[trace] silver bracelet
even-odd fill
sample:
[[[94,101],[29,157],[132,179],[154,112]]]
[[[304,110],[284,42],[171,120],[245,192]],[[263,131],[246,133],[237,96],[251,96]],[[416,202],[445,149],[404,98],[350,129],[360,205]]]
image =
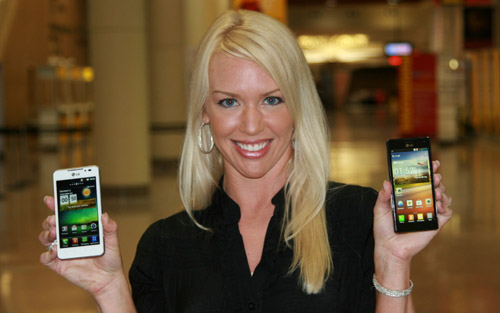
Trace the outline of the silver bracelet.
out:
[[[405,297],[410,295],[412,291],[414,285],[412,281],[410,279],[410,286],[408,289],[402,290],[394,290],[388,289],[380,285],[378,281],[376,279],[374,273],[373,278],[373,284],[376,290],[382,294],[391,297]]]

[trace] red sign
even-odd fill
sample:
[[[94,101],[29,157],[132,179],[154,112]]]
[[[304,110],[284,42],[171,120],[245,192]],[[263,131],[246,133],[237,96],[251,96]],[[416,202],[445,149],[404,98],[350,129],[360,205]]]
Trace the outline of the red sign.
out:
[[[432,136],[436,134],[437,128],[437,105],[436,56],[432,54],[418,54],[415,55],[403,57],[403,63],[399,68],[399,97],[400,101],[399,112],[399,128],[401,136],[405,137],[422,136]]]

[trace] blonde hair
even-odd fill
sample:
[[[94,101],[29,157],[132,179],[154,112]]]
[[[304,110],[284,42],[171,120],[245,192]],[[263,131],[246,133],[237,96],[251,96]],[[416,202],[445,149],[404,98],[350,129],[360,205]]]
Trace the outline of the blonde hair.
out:
[[[257,12],[240,10],[226,12],[214,22],[201,42],[191,79],[186,135],[180,163],[179,180],[181,198],[187,212],[199,227],[207,229],[193,218],[193,212],[206,207],[210,204],[212,195],[223,172],[222,159],[216,148],[209,154],[202,153],[198,146],[197,136],[202,123],[203,108],[208,96],[209,80],[209,64],[214,53],[222,51],[231,55],[256,62],[271,75],[283,94],[289,111],[294,121],[295,152],[290,164],[288,179],[285,191],[285,216],[282,227],[282,235],[287,245],[293,248],[294,255],[289,273],[299,270],[300,283],[304,291],[309,294],[319,293],[333,270],[333,266],[324,208],[328,184],[329,165],[328,148],[328,134],[322,105],[316,90],[309,67],[299,46],[290,30],[273,18]]]

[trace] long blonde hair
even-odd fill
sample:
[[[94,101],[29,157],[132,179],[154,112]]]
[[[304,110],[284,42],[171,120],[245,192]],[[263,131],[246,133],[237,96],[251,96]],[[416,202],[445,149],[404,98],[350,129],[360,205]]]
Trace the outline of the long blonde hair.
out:
[[[304,291],[309,294],[319,293],[333,270],[324,206],[328,185],[329,166],[328,135],[323,108],[316,90],[309,67],[299,46],[290,30],[273,18],[257,12],[240,10],[226,12],[213,23],[200,44],[191,79],[186,135],[181,158],[179,173],[179,182],[181,198],[187,212],[199,227],[204,228],[193,217],[193,212],[207,207],[210,203],[212,195],[223,172],[221,154],[215,149],[209,154],[202,153],[198,146],[198,133],[202,123],[203,108],[208,96],[209,66],[212,55],[221,51],[237,57],[254,61],[269,73],[281,90],[294,123],[295,152],[291,162],[285,193],[285,217],[282,227],[282,235],[287,245],[293,248],[294,255],[289,273],[299,270],[300,282]]]

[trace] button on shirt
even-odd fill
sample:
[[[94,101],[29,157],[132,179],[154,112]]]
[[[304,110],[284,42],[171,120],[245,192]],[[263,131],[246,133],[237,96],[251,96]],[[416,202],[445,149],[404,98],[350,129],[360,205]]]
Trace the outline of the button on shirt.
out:
[[[267,229],[261,261],[252,276],[249,269],[243,242],[238,226],[240,215],[239,207],[220,187],[215,191],[211,206],[194,214],[199,223],[211,229],[208,231],[198,228],[184,211],[151,225],[140,240],[130,274],[133,296],[138,312],[188,312],[192,313],[227,312],[311,313],[332,312],[354,312],[367,313],[375,311],[375,293],[371,280],[374,271],[373,256],[373,208],[377,195],[374,189],[331,183],[326,204],[327,223],[334,265],[333,273],[319,294],[309,295],[303,292],[298,280],[298,272],[288,273],[294,252],[280,240],[281,223],[284,215],[284,190],[279,191],[272,201],[276,208]]]

